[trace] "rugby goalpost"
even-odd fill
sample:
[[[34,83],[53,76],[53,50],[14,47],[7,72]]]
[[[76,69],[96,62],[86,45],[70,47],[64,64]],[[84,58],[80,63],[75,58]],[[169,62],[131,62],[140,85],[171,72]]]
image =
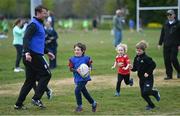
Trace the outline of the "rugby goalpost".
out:
[[[140,20],[139,16],[140,18],[140,11],[143,10],[162,10],[177,9],[178,10],[177,15],[177,16],[180,21],[180,0],[178,0],[177,6],[173,6],[161,7],[163,6],[155,7],[141,7],[140,4],[140,0],[137,0],[136,3],[136,31],[139,32],[140,30],[140,25],[139,24]]]

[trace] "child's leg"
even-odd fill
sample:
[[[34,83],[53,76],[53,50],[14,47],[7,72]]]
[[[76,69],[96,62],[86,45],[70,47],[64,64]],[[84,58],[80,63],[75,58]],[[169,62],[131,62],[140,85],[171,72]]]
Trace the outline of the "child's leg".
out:
[[[160,100],[160,94],[158,90],[152,90],[151,95],[153,95],[159,103]]]
[[[150,89],[148,94],[154,96],[158,102],[159,100],[160,102],[160,95],[158,90],[156,90],[152,89],[153,87],[154,82],[153,77],[152,75],[151,79],[152,78],[151,82],[151,86],[152,86],[151,91]]]
[[[83,83],[79,82],[81,83],[77,83],[75,89],[75,94],[77,105],[80,107],[82,107],[82,101],[81,90],[83,87],[84,86]]]
[[[94,98],[92,98],[87,90],[85,84],[86,86],[87,82],[84,82],[84,85],[82,89],[81,90],[84,96],[88,101],[91,105],[92,103],[92,112],[96,112],[96,110],[97,104],[95,100],[92,99]]]
[[[133,84],[133,79],[130,79],[130,74],[126,74],[128,75],[123,75],[125,84],[128,85],[132,86]]]
[[[151,100],[149,96],[151,95],[151,93],[153,85],[153,81],[151,80],[144,80],[143,84],[141,84],[141,95],[148,104],[148,105],[150,108],[154,108],[155,106],[153,102]]]
[[[92,104],[95,102],[91,96],[90,95],[85,86],[83,86],[81,90],[84,96],[88,101],[91,105]],[[87,82],[86,81],[86,83],[87,83]]]
[[[47,97],[49,100],[52,99],[53,93],[52,94],[52,89],[49,88],[48,85],[45,87],[45,90]],[[33,86],[34,92],[36,90],[37,86],[37,84],[35,82]],[[37,80],[38,82],[40,77],[39,76],[39,75],[36,76]]]
[[[51,99],[52,99],[53,94],[52,89],[51,89],[47,86],[45,91],[46,91],[47,98],[50,100]]]
[[[49,67],[52,69],[56,68],[56,59],[57,55],[55,54],[57,54],[56,50],[57,52],[56,47],[52,46],[54,47],[51,47],[52,52],[55,56],[55,58],[53,60],[49,59]]]
[[[122,80],[123,80],[123,76],[120,74],[118,74],[116,87],[116,92],[119,93],[120,93],[120,89]]]

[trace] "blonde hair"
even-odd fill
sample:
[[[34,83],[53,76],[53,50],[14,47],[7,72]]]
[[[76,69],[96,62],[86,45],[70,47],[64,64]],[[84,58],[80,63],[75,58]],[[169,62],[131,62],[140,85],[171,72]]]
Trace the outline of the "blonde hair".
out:
[[[148,43],[144,40],[141,41],[136,44],[136,49],[142,49],[144,52],[147,47],[148,47]]]
[[[125,53],[127,53],[128,48],[126,44],[119,43],[121,44],[117,45],[116,49],[114,50],[118,51],[118,48],[121,47],[123,48]]]

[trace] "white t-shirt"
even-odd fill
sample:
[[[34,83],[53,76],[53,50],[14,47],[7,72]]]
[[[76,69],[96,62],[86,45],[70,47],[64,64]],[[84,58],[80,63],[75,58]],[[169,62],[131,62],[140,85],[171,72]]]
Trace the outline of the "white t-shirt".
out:
[[[174,21],[173,19],[173,21],[169,21],[170,26]]]
[[[52,23],[52,17],[49,16],[47,19],[47,21]]]

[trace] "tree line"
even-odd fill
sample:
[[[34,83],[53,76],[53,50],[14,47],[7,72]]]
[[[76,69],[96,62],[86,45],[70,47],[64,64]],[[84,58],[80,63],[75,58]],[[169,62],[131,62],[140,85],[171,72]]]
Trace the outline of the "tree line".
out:
[[[43,5],[47,7],[55,13],[56,18],[92,18],[95,16],[101,17],[99,16],[104,15],[114,15],[116,9],[121,8],[126,9],[126,18],[128,19],[130,18],[135,20],[136,18],[136,0],[42,0]],[[0,0],[0,16],[5,16],[9,18],[26,17],[30,17],[30,0]],[[154,21],[162,23],[165,19],[166,18],[164,15],[165,11],[141,11],[140,16],[144,21],[145,23],[150,21]],[[158,5],[165,6],[173,6],[177,5],[178,0],[140,0],[140,5],[143,6],[160,6]]]

